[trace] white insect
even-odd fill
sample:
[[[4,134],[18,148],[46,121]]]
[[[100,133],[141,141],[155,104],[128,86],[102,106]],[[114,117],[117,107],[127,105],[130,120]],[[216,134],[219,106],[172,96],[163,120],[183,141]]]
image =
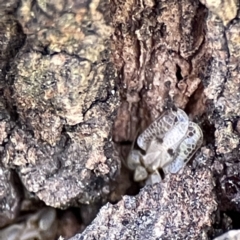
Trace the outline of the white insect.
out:
[[[139,150],[133,149],[129,154],[127,161],[128,168],[134,171],[134,181],[142,181],[146,180],[146,184],[153,184],[161,181],[161,177],[158,171],[161,167],[165,174],[172,173],[176,173],[184,167],[201,145],[203,140],[202,132],[200,128],[196,123],[190,122],[188,117],[184,111],[180,109],[175,110],[168,110],[151,124],[137,139],[137,144],[139,148],[143,150],[144,154]]]

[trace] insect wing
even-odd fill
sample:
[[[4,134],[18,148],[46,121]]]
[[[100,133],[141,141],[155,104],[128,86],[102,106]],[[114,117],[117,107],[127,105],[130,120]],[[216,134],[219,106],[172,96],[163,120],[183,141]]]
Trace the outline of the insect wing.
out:
[[[167,131],[166,128],[165,126],[164,128],[164,119],[168,118],[169,114],[169,111],[167,111],[164,113],[152,123],[149,125],[147,129],[140,134],[137,140],[137,143],[140,148],[146,151],[150,144],[152,140],[158,136],[159,138],[163,138],[163,137]]]
[[[173,149],[174,151],[176,150],[180,143],[186,135],[188,130],[189,124],[189,122],[179,122],[181,123],[177,123],[165,136],[163,140],[163,144],[166,149]]]
[[[178,111],[169,110],[164,113],[151,124],[150,125],[142,134],[140,134],[137,140],[137,143],[140,148],[146,151],[147,151],[148,148],[151,142],[154,138],[161,139],[163,139],[166,133],[172,129],[177,123],[182,122],[188,122],[188,117],[184,111],[180,109],[176,110]]]
[[[177,122],[188,122],[189,120],[188,116],[187,115],[183,110],[179,109],[177,109]]]
[[[161,151],[162,142],[160,142],[155,138],[151,140],[146,152],[146,153],[159,152]]]
[[[160,166],[162,168],[163,168],[171,163],[176,157],[176,153],[179,147],[179,146],[185,137],[187,133],[188,129],[189,122],[180,122],[172,129],[166,135],[163,140],[162,148],[163,150],[161,155]]]
[[[180,169],[184,167],[194,154],[199,148],[202,144],[203,138],[202,132],[200,128],[196,123],[190,122],[186,137],[185,138],[181,143],[177,151],[175,158],[175,160],[165,167],[165,171],[172,173],[177,173]]]

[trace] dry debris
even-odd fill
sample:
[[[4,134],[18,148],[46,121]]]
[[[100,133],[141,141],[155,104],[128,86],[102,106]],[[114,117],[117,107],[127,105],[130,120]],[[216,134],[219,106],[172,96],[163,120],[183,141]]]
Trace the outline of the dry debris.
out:
[[[0,240],[10,240],[8,239],[15,240],[37,239],[40,240],[51,240],[55,238],[57,229],[56,220],[56,210],[52,208],[44,208],[40,210],[37,213],[31,214],[27,217],[26,221],[21,222],[23,223],[14,224],[2,230],[0,230]]]

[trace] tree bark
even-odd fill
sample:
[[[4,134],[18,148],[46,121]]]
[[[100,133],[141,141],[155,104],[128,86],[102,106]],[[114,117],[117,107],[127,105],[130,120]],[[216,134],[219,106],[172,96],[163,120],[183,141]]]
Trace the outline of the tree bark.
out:
[[[240,67],[240,20],[239,2],[235,0],[167,0],[112,0],[109,4],[106,0],[60,1],[55,2],[14,0],[7,3],[0,1],[0,114],[1,148],[0,177],[2,184],[0,191],[0,228],[15,222],[32,194],[46,204],[54,208],[79,207],[86,220],[81,229],[89,223],[96,212],[89,217],[82,204],[93,204],[93,209],[107,201],[117,201],[124,195],[137,192],[140,186],[132,181],[132,172],[125,168],[126,158],[136,137],[166,109],[177,107],[185,110],[191,120],[200,125],[204,135],[204,143],[187,166],[179,174],[167,176],[159,185],[144,187],[138,195],[125,197],[116,205],[106,204],[95,220],[82,234],[77,235],[72,239],[208,239],[236,226],[235,216],[239,217],[240,187],[239,137],[240,133]],[[38,225],[34,231],[45,239],[53,239],[57,235],[64,234],[64,229],[58,233],[55,226],[54,235],[44,235]],[[30,218],[15,228],[25,232]],[[45,211],[53,218],[53,222],[59,221],[51,207]],[[40,222],[42,215],[38,212],[33,216]],[[13,228],[1,230],[5,234]]]

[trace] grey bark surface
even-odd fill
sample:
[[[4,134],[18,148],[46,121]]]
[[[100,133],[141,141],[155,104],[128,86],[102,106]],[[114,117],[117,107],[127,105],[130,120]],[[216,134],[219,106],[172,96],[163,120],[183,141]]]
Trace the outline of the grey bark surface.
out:
[[[105,202],[113,186],[112,184],[118,174],[120,166],[120,159],[114,152],[114,148],[112,140],[112,127],[119,101],[119,95],[116,87],[114,66],[110,61],[110,37],[112,29],[107,20],[109,9],[105,5],[104,1],[60,1],[54,2],[30,1],[14,1],[10,2],[0,1],[1,16],[0,23],[0,75],[1,107],[0,111],[1,147],[0,177],[2,180],[0,193],[1,227],[17,221],[19,209],[24,210],[24,199],[32,198],[43,201],[46,205],[57,208],[66,208],[70,206],[81,206],[81,204],[93,204],[97,202]],[[17,193],[16,185],[11,179],[13,174],[23,186],[21,193]],[[24,224],[14,230],[24,228]],[[19,239],[25,238],[18,233]]]
[[[200,124],[203,131],[205,140],[201,150],[195,155],[191,169],[185,168],[179,176],[181,181],[175,184],[184,187],[180,189],[176,187],[174,192],[180,202],[178,209],[167,207],[164,213],[156,210],[156,216],[152,211],[146,219],[152,219],[147,225],[138,222],[140,218],[136,213],[140,211],[142,202],[148,208],[152,199],[156,206],[171,206],[172,189],[165,186],[171,182],[176,181],[176,177],[166,178],[164,182],[154,187],[161,191],[162,196],[169,196],[168,200],[160,197],[157,201],[151,191],[145,187],[137,197],[125,197],[116,206],[108,205],[103,208],[95,220],[84,232],[73,239],[178,239],[211,239],[214,235],[218,235],[232,227],[233,220],[224,213],[231,210],[238,214],[239,208],[239,189],[238,185],[239,175],[239,105],[239,30],[238,1],[183,1],[112,1],[114,28],[113,43],[114,49],[113,53],[115,64],[118,68],[120,79],[120,89],[122,100],[114,126],[114,140],[119,144],[119,148],[122,155],[126,154],[126,147],[121,145],[122,141],[134,141],[137,131],[141,132],[166,109],[173,105],[185,109],[193,120]],[[185,181],[193,174],[197,180],[205,172],[211,171],[211,176],[205,179],[205,183],[198,181],[191,187],[186,187]],[[203,209],[195,211],[190,210],[192,202],[210,208],[201,219]],[[181,197],[188,193],[195,200],[181,202]],[[211,186],[214,185],[214,194],[209,190],[200,189],[205,186]],[[129,201],[138,202],[130,207],[130,213],[126,206]],[[188,229],[184,229],[184,223],[190,218]],[[182,216],[182,211],[186,211],[185,218],[181,219],[175,216]],[[199,190],[205,196],[199,196],[194,192]],[[162,229],[156,236],[157,226]],[[146,203],[141,197],[146,194]],[[192,213],[190,217],[186,216],[188,211]],[[170,228],[168,218],[172,221]]]
[[[83,233],[75,236],[71,240],[85,240],[99,239],[103,240],[126,239],[137,239],[141,240],[148,239],[208,239],[207,232],[211,226],[211,213],[215,210],[217,205],[213,192],[212,175],[210,171],[205,169],[198,170],[193,174],[190,168],[186,168],[185,174],[176,175],[166,179],[161,185],[147,186],[135,197],[128,196],[124,196],[122,200],[115,205],[109,204],[105,205],[100,211],[98,215],[91,225],[87,227]]]
[[[19,212],[26,209],[26,201],[39,200],[54,208],[81,207],[82,225],[78,228],[83,230],[97,211],[95,202],[119,202],[115,204],[108,203],[102,208],[94,221],[82,232],[71,239],[208,239],[232,228],[235,220],[226,214],[230,211],[239,216],[240,188],[239,138],[240,134],[240,73],[239,68],[240,60],[240,20],[239,2],[235,0],[212,1],[174,0],[162,1],[146,0],[106,1],[102,0],[66,1],[0,1],[0,145],[1,160],[0,165],[0,228],[17,223],[4,229],[0,233],[8,234],[14,228],[22,238],[33,231],[42,240],[45,236],[39,226],[47,221],[39,212],[27,217],[18,226]],[[125,168],[126,157],[137,135],[141,132],[165,110],[175,106],[185,110],[191,119],[202,127],[205,142],[188,166],[178,174],[167,177],[157,185],[144,187],[137,196],[126,196],[130,186],[137,186],[132,180],[133,173]],[[46,237],[53,239],[57,235],[70,236],[78,230],[66,230],[63,223],[55,219],[62,231],[54,224],[54,234]],[[26,228],[31,219],[35,219],[34,230]],[[50,214],[53,208],[47,208],[45,213]]]

